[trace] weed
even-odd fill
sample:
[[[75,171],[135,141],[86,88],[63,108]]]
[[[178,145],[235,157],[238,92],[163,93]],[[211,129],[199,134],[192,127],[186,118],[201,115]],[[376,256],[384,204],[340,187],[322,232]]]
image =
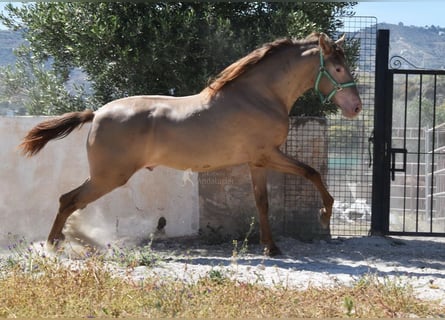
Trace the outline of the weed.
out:
[[[223,234],[222,232],[223,226],[214,227],[209,224],[211,223],[208,223],[205,230],[201,229],[199,231],[200,238],[202,239],[204,243],[211,245],[216,245],[221,244],[227,241],[228,237],[224,235]]]
[[[251,222],[250,220],[249,228],[242,242],[240,247],[238,247],[238,242],[239,241],[235,240],[232,241],[233,245],[232,258],[235,259],[242,256],[246,255],[248,252],[248,240],[250,236],[254,229],[255,222],[255,218],[251,216]]]
[[[346,309],[346,315],[349,317],[351,317],[353,313],[354,302],[353,299],[349,296],[345,296],[344,299],[344,306]]]
[[[211,270],[210,270],[208,275],[211,280],[217,282],[215,283],[222,284],[226,279],[227,281],[227,278],[223,273],[221,270],[213,269]]]
[[[153,266],[161,259],[159,255],[152,249],[153,237],[151,237],[148,244],[140,248],[131,248],[121,247],[109,244],[107,246],[108,250],[107,257],[108,260],[118,263],[120,266],[129,267],[146,266],[148,267]]]

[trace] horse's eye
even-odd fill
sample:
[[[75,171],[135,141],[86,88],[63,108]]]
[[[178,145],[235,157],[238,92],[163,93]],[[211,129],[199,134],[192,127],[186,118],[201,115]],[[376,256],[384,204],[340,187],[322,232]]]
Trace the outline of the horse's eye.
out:
[[[341,71],[342,73],[342,68],[340,67],[336,67],[336,72],[340,73]]]

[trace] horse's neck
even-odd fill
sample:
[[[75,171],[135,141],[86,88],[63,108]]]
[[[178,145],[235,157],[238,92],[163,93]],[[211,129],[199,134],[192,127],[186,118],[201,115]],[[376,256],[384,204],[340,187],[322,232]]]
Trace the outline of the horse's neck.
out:
[[[314,54],[302,55],[306,48],[290,48],[272,56],[261,63],[256,68],[252,68],[252,72],[249,72],[243,82],[249,86],[253,86],[258,94],[267,95],[279,100],[289,113],[296,100],[305,92],[313,87],[318,69],[318,54]]]

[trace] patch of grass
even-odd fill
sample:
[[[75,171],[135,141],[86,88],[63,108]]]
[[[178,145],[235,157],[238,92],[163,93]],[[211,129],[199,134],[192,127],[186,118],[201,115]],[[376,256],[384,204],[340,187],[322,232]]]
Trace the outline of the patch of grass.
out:
[[[269,287],[232,280],[221,270],[216,268],[194,283],[164,279],[159,277],[131,278],[132,262],[134,258],[126,259],[122,255],[123,263],[112,261],[105,256],[94,255],[81,261],[65,260],[36,253],[32,249],[24,248],[16,251],[15,257],[8,258],[10,262],[2,261],[3,268],[0,276],[0,317],[150,317],[154,318],[169,317],[224,317],[228,318],[255,317],[352,317],[356,318],[399,317],[439,317],[445,313],[445,308],[435,302],[418,300],[414,295],[410,286],[400,281],[387,279],[382,280],[372,275],[365,276],[350,287],[342,286],[324,289],[311,287],[305,290],[294,290],[284,286]],[[118,264],[125,272],[117,274],[114,270]]]
[[[209,271],[208,276],[209,279],[216,282],[216,283],[221,284],[225,281],[229,279],[228,278],[224,273],[223,271],[217,269],[213,269]]]
[[[101,259],[91,258],[84,261],[80,267],[41,258],[34,261],[35,269],[26,270],[16,265],[3,272],[0,281],[0,290],[2,294],[0,301],[0,317],[129,317],[215,317],[299,317],[406,317],[414,315],[420,317],[433,317],[445,313],[444,309],[433,302],[420,301],[414,297],[410,288],[395,282],[379,281],[374,277],[368,277],[361,280],[353,287],[342,287],[326,289],[312,288],[300,291],[281,287],[272,288],[230,280],[220,271],[214,270],[194,284],[157,278],[134,279],[115,276]]]
[[[143,247],[131,248],[121,247],[108,244],[107,248],[108,250],[106,257],[107,260],[118,263],[120,266],[133,268],[139,266],[148,266],[146,267],[154,266],[161,258],[156,252],[152,250],[152,246],[153,238],[151,238],[149,243]]]

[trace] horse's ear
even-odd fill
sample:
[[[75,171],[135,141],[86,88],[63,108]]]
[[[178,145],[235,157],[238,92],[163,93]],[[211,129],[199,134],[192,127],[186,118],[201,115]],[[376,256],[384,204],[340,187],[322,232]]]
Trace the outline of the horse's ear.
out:
[[[343,48],[343,47],[346,37],[344,33],[335,43],[339,48]]]
[[[333,50],[332,44],[330,39],[326,34],[322,33],[320,33],[319,38],[319,46],[323,53],[323,55],[327,56],[331,54]]]

